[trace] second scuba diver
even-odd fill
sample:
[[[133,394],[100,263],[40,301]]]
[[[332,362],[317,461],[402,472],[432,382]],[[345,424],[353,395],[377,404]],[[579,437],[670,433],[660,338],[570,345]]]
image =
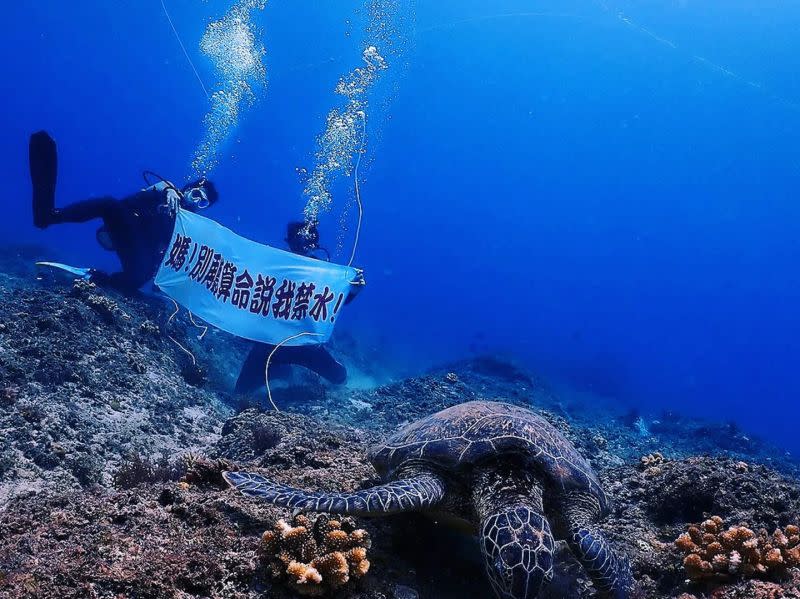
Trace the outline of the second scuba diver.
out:
[[[36,227],[43,229],[56,224],[85,222],[102,218],[103,224],[97,231],[96,237],[102,247],[117,254],[122,267],[121,271],[110,274],[95,270],[90,271],[91,280],[102,285],[107,285],[128,293],[134,292],[155,276],[162,258],[168,246],[173,231],[177,206],[195,212],[208,208],[218,200],[218,194],[212,182],[207,180],[195,181],[179,189],[166,179],[122,199],[107,196],[79,201],[60,208],[55,208],[55,192],[57,176],[57,145],[48,133],[41,131],[31,135],[29,146],[30,173],[33,187],[33,219]]]
[[[280,377],[286,374],[288,366],[295,365],[304,367],[314,372],[331,383],[342,384],[347,380],[347,371],[344,365],[335,359],[322,344],[297,346],[281,346],[275,352],[270,363],[270,368],[274,369],[272,377]],[[265,384],[265,368],[267,359],[276,346],[271,344],[255,343],[242,366],[235,388],[236,393],[248,393],[254,391]],[[287,229],[286,242],[290,251],[296,254],[312,258],[318,258],[318,253],[323,252],[329,261],[329,252],[319,244],[320,239],[318,229],[314,224],[308,225],[302,222],[289,222]],[[359,274],[345,301],[345,305],[351,302],[364,286],[364,278]]]

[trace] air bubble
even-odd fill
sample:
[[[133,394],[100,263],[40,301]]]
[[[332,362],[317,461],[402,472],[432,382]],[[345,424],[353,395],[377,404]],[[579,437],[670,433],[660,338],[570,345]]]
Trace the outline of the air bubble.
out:
[[[304,191],[307,200],[303,215],[308,225],[317,223],[320,213],[329,210],[333,203],[331,188],[337,176],[352,176],[356,157],[364,153],[365,129],[368,116],[368,95],[383,71],[389,68],[388,61],[378,48],[386,48],[389,56],[398,56],[400,46],[395,20],[399,8],[395,0],[367,0],[366,7],[369,17],[360,65],[341,78],[334,89],[335,93],[345,99],[344,105],[331,109],[327,116],[325,129],[317,139],[317,150],[315,154],[315,165],[308,178]]]
[[[267,50],[257,40],[256,32],[252,23],[252,12],[265,8],[266,0],[239,0],[222,19],[209,23],[200,43],[200,49],[213,63],[220,79],[219,88],[211,95],[211,106],[204,119],[204,130],[202,138],[195,152],[192,167],[197,176],[206,176],[218,165],[221,149],[238,125],[242,109],[250,106],[258,99],[254,89],[262,90],[266,89],[266,70],[263,60]]]

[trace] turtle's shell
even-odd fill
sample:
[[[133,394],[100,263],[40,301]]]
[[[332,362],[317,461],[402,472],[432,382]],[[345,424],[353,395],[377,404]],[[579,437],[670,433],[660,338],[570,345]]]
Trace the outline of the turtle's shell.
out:
[[[402,428],[370,451],[370,459],[380,474],[390,479],[399,468],[410,463],[428,464],[456,476],[464,474],[477,464],[487,462],[502,456],[513,455],[520,456],[543,475],[545,485],[554,491],[585,490],[597,496],[605,510],[607,502],[598,480],[591,467],[570,442],[548,422],[530,410],[506,403],[482,401],[472,401],[448,408]]]

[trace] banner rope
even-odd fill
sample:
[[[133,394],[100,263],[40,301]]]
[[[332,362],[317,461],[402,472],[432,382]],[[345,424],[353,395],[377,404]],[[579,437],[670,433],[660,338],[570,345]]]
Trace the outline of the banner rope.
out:
[[[167,337],[174,343],[184,352],[189,355],[192,361],[193,366],[196,366],[197,363],[194,354],[179,342],[171,335],[167,332]],[[169,298],[173,303],[175,307],[175,311],[171,314],[167,322],[167,328],[173,320],[180,310],[178,303],[173,299]]]
[[[210,95],[205,86],[202,79],[199,74],[184,45],[175,27],[165,4],[164,0],[161,0],[161,6],[172,30],[180,46],[200,85],[207,99],[211,99]]]
[[[197,338],[198,340],[202,340],[206,334],[209,328],[208,326],[197,324],[194,319],[193,313],[188,309],[189,318],[191,322],[195,327],[204,330]]]
[[[350,259],[347,265],[349,268],[354,261],[356,252],[358,246],[363,216],[363,206],[360,195],[359,176],[359,170],[361,159],[365,149],[367,122],[366,112],[361,111],[362,121],[362,131],[361,146],[358,153],[354,170],[354,182],[355,196],[358,208],[358,220],[353,247]]]
[[[265,380],[269,402],[276,412],[280,412],[272,397],[269,379],[269,368],[273,356],[278,349],[286,343],[300,337],[307,336],[323,336],[321,333],[302,332],[286,338],[274,347],[268,356],[265,366]]]

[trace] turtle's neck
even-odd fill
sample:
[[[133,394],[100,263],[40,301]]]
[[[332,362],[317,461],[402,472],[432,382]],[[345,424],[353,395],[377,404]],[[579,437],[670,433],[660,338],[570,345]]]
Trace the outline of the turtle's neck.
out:
[[[488,515],[513,506],[528,505],[540,513],[544,510],[541,483],[535,478],[531,472],[512,463],[490,464],[475,471],[473,483],[473,504],[476,515],[479,521]]]

